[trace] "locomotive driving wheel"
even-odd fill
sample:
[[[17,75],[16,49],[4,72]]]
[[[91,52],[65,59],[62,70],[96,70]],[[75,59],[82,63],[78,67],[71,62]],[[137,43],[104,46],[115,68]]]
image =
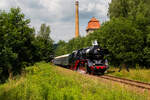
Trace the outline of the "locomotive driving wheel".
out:
[[[91,74],[91,71],[87,63],[85,63],[85,67],[86,71],[85,69],[86,73],[87,74]]]
[[[77,72],[84,74],[86,73],[85,70],[84,66],[80,63],[79,63],[76,69]]]

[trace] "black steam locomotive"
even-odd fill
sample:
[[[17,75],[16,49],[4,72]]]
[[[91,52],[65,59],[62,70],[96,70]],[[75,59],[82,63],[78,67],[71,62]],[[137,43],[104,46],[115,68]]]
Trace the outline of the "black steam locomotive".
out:
[[[53,63],[56,65],[62,66],[73,70],[85,70],[87,74],[88,73],[90,74],[99,73],[104,74],[104,73],[108,68],[108,63],[107,59],[104,59],[104,55],[105,57],[108,53],[108,50],[106,49],[104,49],[97,45],[93,45],[93,46],[74,51],[70,54],[60,56],[56,57],[53,59]]]

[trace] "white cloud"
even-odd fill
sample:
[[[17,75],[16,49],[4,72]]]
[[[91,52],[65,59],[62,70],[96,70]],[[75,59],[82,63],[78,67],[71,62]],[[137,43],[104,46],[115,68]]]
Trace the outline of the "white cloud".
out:
[[[26,16],[26,18],[30,18],[31,20],[31,25],[35,27],[38,30],[41,24],[44,23],[45,23],[51,26],[51,34],[52,38],[56,41],[61,40],[66,40],[66,41],[74,37],[75,17],[75,0],[1,0],[0,3],[0,9],[7,10],[12,7],[17,7],[19,6],[22,10],[22,11]],[[97,18],[102,22],[108,19],[107,16],[108,6],[108,2],[111,2],[111,0],[80,0],[79,3],[80,28],[80,32],[81,36],[85,36],[85,30],[89,20],[94,16]]]
[[[7,2],[4,0],[2,0],[0,3],[0,7],[1,9],[6,7],[7,6]]]
[[[90,11],[94,10],[95,6],[95,3],[89,3],[87,7],[87,11],[92,12]]]
[[[16,5],[13,3],[13,0],[9,0],[7,1],[7,0],[0,0],[0,10],[8,10],[12,6]],[[9,2],[8,2],[9,1]]]

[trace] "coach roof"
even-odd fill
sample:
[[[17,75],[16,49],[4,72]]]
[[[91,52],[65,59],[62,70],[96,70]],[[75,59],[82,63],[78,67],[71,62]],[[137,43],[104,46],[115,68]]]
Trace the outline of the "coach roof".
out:
[[[66,54],[64,55],[55,57],[55,59],[59,58],[68,57],[69,55],[70,54]]]

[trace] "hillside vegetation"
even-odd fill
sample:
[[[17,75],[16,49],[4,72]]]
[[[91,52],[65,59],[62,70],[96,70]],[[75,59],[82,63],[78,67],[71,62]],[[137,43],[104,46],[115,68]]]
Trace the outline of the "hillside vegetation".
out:
[[[128,90],[119,85],[110,83],[106,83],[100,79],[92,76],[80,74],[76,72],[66,69],[55,66],[48,63],[45,63],[41,62],[43,63],[38,63],[33,66],[29,67],[26,68],[25,72],[22,72],[22,76],[15,77],[14,80],[10,80],[4,84],[0,86],[0,100],[148,100],[148,94],[145,92],[142,93],[144,94],[133,92],[130,90]]]

